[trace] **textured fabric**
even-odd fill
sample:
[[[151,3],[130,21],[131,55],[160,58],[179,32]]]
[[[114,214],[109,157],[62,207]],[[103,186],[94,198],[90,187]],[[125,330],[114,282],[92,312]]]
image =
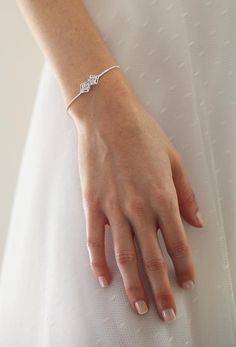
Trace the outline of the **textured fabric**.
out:
[[[2,266],[0,288],[0,346],[5,347],[144,347],[230,347],[236,345],[236,315],[235,304],[236,282],[236,114],[236,0],[217,1],[177,0],[98,0],[87,0],[85,3],[98,29],[146,108],[161,125],[183,158],[186,171],[190,178],[201,211],[208,224],[204,229],[195,228],[183,221],[192,252],[196,275],[196,288],[186,292],[177,285],[171,260],[159,235],[167,263],[170,280],[177,308],[177,320],[169,324],[163,322],[158,316],[139,257],[139,266],[144,285],[148,294],[150,309],[146,315],[140,316],[131,310],[124,288],[122,279],[114,258],[111,235],[106,225],[106,250],[108,263],[113,277],[109,288],[101,288],[91,271],[86,243],[85,219],[81,199],[81,189],[77,161],[77,134],[73,122],[66,114],[63,98],[49,64],[46,60],[42,72],[18,181]]]

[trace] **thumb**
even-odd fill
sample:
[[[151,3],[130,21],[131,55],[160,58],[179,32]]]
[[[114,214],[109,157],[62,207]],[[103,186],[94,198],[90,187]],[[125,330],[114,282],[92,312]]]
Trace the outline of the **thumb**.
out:
[[[185,170],[182,158],[178,157],[175,161],[174,165],[172,167],[172,175],[175,186],[176,191],[178,198],[180,212],[184,219],[190,224],[197,227],[202,227],[206,225],[206,223],[202,217],[197,203],[195,194],[193,190],[189,179],[185,171]]]

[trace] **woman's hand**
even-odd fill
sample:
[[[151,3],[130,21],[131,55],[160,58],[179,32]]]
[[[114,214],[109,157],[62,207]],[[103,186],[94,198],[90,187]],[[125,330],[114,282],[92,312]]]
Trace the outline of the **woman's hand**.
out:
[[[164,238],[167,250],[174,264],[177,280],[180,286],[187,281],[195,281],[194,269],[190,249],[181,218],[181,214],[187,222],[197,227],[202,226],[195,217],[198,208],[193,190],[184,169],[183,161],[159,125],[142,106],[134,94],[129,91],[114,88],[112,95],[104,92],[111,82],[112,77],[107,75],[99,89],[93,91],[93,103],[88,101],[91,95],[83,95],[76,103],[73,110],[75,123],[78,130],[79,152],[79,167],[82,187],[83,203],[86,216],[87,245],[90,256],[90,264],[95,276],[101,281],[103,277],[109,284],[111,280],[111,275],[105,256],[104,233],[105,224],[110,224],[116,260],[123,279],[125,289],[132,309],[136,312],[135,302],[139,301],[141,313],[145,313],[145,306],[141,299],[148,304],[148,300],[138,272],[136,251],[133,236],[137,239],[141,251],[144,268],[150,282],[158,312],[163,319],[168,320],[175,317],[169,310],[162,316],[162,310],[172,308],[176,314],[176,306],[168,277],[167,268],[157,237],[157,228],[160,227]],[[75,107],[81,107],[78,112]],[[84,116],[79,119],[78,114]]]

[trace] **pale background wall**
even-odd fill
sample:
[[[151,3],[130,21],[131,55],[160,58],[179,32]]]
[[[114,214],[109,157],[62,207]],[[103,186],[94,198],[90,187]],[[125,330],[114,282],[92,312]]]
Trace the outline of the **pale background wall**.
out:
[[[9,222],[17,176],[25,141],[37,88],[41,69],[43,61],[43,57],[29,29],[26,24],[22,15],[15,2],[10,0],[0,0],[0,103],[1,107],[0,112],[0,257],[3,250],[5,238]]]

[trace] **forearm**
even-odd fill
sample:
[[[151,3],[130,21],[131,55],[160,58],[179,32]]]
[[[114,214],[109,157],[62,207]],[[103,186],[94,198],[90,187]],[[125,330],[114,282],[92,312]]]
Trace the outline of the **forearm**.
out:
[[[76,0],[17,0],[18,5],[25,18],[26,22],[31,29],[32,33],[43,53],[50,62],[53,68],[57,79],[61,87],[64,97],[67,104],[77,92],[79,88],[79,84],[88,78],[89,74],[98,73],[113,65],[119,65],[99,33],[88,12],[82,1]],[[115,68],[111,70],[103,76],[96,87],[96,93],[107,91],[111,90],[111,81],[113,88],[117,86],[122,89],[126,89],[126,80],[120,69]],[[85,102],[84,95],[81,96],[72,105]],[[92,89],[89,94],[93,93]]]

